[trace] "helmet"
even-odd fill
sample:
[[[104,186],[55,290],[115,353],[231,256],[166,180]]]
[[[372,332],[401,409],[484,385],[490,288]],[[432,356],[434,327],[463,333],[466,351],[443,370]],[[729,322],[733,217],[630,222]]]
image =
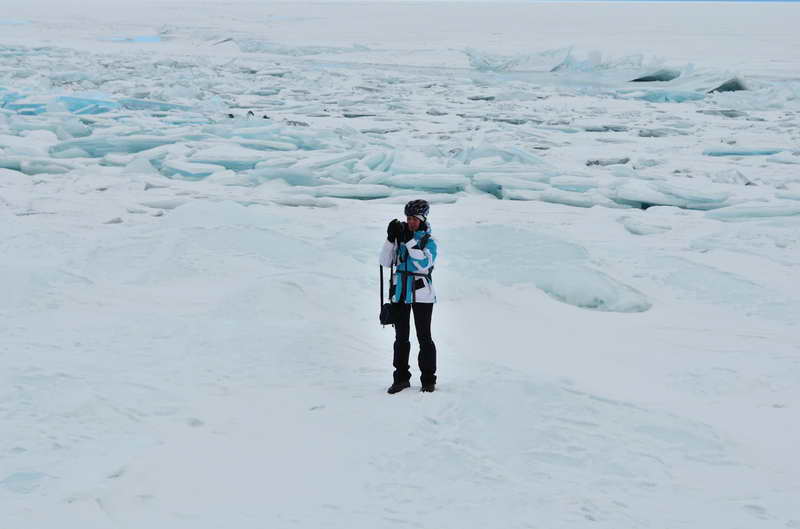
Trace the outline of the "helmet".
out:
[[[405,205],[404,212],[406,216],[415,216],[419,218],[424,221],[426,220],[429,212],[430,207],[428,202],[425,200],[420,199],[416,200],[412,200]]]

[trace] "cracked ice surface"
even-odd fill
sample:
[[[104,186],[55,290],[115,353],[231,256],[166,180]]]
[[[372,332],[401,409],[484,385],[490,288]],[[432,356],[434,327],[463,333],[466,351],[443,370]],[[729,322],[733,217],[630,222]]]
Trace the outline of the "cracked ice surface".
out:
[[[169,527],[290,526],[359,528],[398,524],[473,527],[737,527],[800,527],[795,505],[800,488],[795,420],[800,362],[797,345],[800,251],[800,94],[795,63],[797,6],[624,4],[315,5],[223,3],[176,10],[100,6],[78,14],[15,6],[0,23],[0,527]],[[427,198],[440,253],[433,330],[439,352],[440,390],[429,399],[407,391],[386,401],[383,384],[391,379],[391,331],[375,323],[375,256],[389,220],[412,198]],[[708,93],[732,77],[744,80],[745,91]],[[397,505],[426,505],[423,519]],[[680,46],[667,27],[683,27]]]

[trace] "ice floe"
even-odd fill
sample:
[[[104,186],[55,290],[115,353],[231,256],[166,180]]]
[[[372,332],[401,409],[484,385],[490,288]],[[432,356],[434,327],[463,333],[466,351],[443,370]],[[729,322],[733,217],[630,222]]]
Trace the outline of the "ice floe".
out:
[[[716,87],[710,90],[709,93],[720,92],[733,92],[747,90],[746,86],[739,78],[733,78],[728,80]]]
[[[703,154],[707,156],[719,157],[728,156],[767,156],[777,154],[784,150],[780,148],[711,148],[703,150]]]
[[[772,203],[755,205],[741,204],[723,208],[707,212],[706,216],[715,220],[728,221],[738,221],[757,220],[766,218],[795,216],[800,215],[800,204],[777,200]]]
[[[671,81],[679,77],[682,73],[678,70],[670,69],[663,69],[635,78],[630,82],[664,82]]]

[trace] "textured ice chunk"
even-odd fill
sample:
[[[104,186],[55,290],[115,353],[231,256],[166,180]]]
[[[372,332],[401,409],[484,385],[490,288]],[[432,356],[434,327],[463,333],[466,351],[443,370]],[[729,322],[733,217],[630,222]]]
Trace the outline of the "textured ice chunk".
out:
[[[69,165],[57,162],[47,158],[6,157],[0,157],[0,168],[18,171],[28,175],[45,174],[62,174],[70,171],[74,168]]]
[[[253,140],[249,141],[240,141],[237,143],[246,148],[264,151],[293,151],[298,149],[294,143],[280,141],[258,140]]]
[[[390,154],[389,152],[383,151],[377,151],[366,154],[360,161],[358,165],[368,170],[383,170],[384,164]]]
[[[630,217],[621,217],[620,220],[627,231],[635,235],[650,235],[663,233],[672,229],[670,225],[649,222],[642,218]]]
[[[649,184],[662,193],[684,199],[691,204],[709,204],[720,208],[729,198],[731,193],[724,191],[714,191],[708,190],[707,186],[697,183],[690,183],[688,180],[680,185],[659,181]]]
[[[470,66],[481,72],[506,72],[519,69],[548,72],[563,62],[569,53],[570,48],[562,48],[547,50],[537,53],[513,55],[501,55],[483,52],[472,48],[465,48],[464,53],[469,61]]]
[[[774,155],[784,150],[780,148],[714,148],[704,150],[703,154],[707,156],[719,157],[726,156],[751,156]]]
[[[736,184],[751,185],[755,184],[746,176],[736,168],[728,168],[714,173],[709,176],[710,180],[715,183]]]
[[[705,95],[703,93],[675,90],[652,90],[637,96],[637,98],[643,100],[655,103],[680,103],[690,101],[696,101],[704,99]]]
[[[49,159],[23,159],[20,164],[20,171],[28,175],[45,174],[61,174],[69,172],[74,168],[71,165],[59,162]]]
[[[640,137],[663,137],[679,135],[687,135],[688,133],[677,129],[667,128],[654,128],[650,129],[640,129],[638,135]]]
[[[598,184],[594,178],[581,176],[555,176],[550,179],[550,185],[555,188],[566,191],[583,192],[592,189],[597,188]]]
[[[130,154],[111,153],[105,156],[100,160],[100,164],[104,166],[124,166],[128,164],[136,158],[136,155]]]
[[[732,109],[708,109],[706,110],[699,110],[696,112],[704,114],[709,115],[721,116],[729,118],[736,118],[743,117],[747,116],[747,113],[738,110]]]
[[[319,170],[328,168],[348,162],[354,163],[363,157],[365,153],[357,151],[344,154],[339,154],[331,155],[331,153],[309,153],[304,159],[293,167],[314,170]]]
[[[672,69],[662,69],[655,72],[634,79],[630,82],[664,82],[673,80],[679,77],[682,73],[678,70]]]
[[[709,91],[709,93],[720,92],[730,92],[747,90],[746,86],[739,78],[733,78],[726,81],[720,85],[713,89]]]
[[[777,201],[769,204],[759,205],[737,205],[715,210],[707,212],[706,217],[722,221],[741,221],[762,219],[765,218],[795,216],[800,215],[800,204],[789,202]]]
[[[51,81],[58,83],[75,83],[94,79],[92,75],[84,71],[65,71],[63,72],[55,72],[50,74]]]
[[[329,185],[322,185],[314,188],[314,194],[318,197],[341,198],[366,200],[386,198],[392,195],[393,191],[390,187],[382,185],[360,184],[331,184]]]
[[[112,101],[98,99],[79,97],[65,96],[57,97],[57,102],[63,104],[69,112],[80,115],[87,114],[102,114],[119,108],[119,104]]]
[[[249,173],[250,177],[257,181],[268,181],[278,179],[282,180],[290,185],[297,186],[314,186],[319,185],[319,177],[310,170],[286,167],[258,167]]]
[[[336,202],[328,198],[319,198],[308,195],[294,194],[279,196],[273,199],[276,204],[294,207],[330,208],[336,206]]]
[[[705,210],[719,208],[726,205],[729,195],[725,192],[716,193],[694,188],[677,186],[660,182],[649,182],[637,180],[627,180],[622,182],[618,182],[608,188],[607,193],[609,198],[615,202],[645,209],[654,205],[665,206],[674,206],[686,209],[698,209]]]
[[[298,155],[280,155],[278,156],[272,156],[256,164],[255,169],[268,168],[287,168],[297,163],[300,158]]]
[[[200,180],[216,172],[224,170],[224,166],[210,164],[194,163],[183,160],[171,159],[167,159],[162,162],[160,170],[163,175],[170,177],[181,177],[190,180]]]
[[[3,88],[0,88],[0,108],[8,108],[8,104],[12,103],[19,100],[25,99],[25,95],[15,92],[9,91]]]
[[[479,51],[471,48],[468,48],[463,51],[467,56],[471,67],[479,71],[492,72],[502,72],[511,70],[517,67],[524,59],[520,56],[507,56],[485,53]]]
[[[556,189],[550,189],[541,193],[539,198],[541,201],[565,205],[575,207],[589,208],[597,205],[598,200],[595,196],[578,192],[567,191]]]
[[[132,98],[124,98],[119,100],[119,104],[123,107],[130,110],[170,111],[174,110],[185,111],[191,110],[191,107],[184,105],[175,104],[163,102]]]
[[[538,166],[545,168],[550,168],[549,164],[540,157],[516,147],[508,147],[502,148],[489,145],[481,145],[477,147],[468,147],[451,151],[452,160],[471,167],[473,173],[480,172],[486,172],[503,171],[507,164]]]
[[[547,202],[575,207],[589,208],[594,206],[595,204],[594,200],[589,196],[582,193],[567,191],[556,189],[549,189],[539,194],[538,199],[542,201]]]
[[[569,265],[537,271],[534,278],[536,286],[557,300],[579,307],[603,311],[622,312],[643,312],[648,310],[652,305],[646,297],[639,291],[618,281],[599,271],[581,265]]]
[[[0,169],[5,169],[14,171],[21,172],[21,165],[23,158],[19,157],[0,156]]]
[[[263,152],[245,148],[234,144],[219,144],[199,151],[190,156],[189,160],[193,162],[218,165],[236,171],[246,170],[254,168],[257,162],[263,160],[264,156]]]
[[[155,174],[156,170],[148,158],[144,157],[137,157],[132,159],[129,163],[127,163],[123,172],[127,174],[141,174],[148,175]]]
[[[0,134],[0,147],[6,147],[9,153],[12,152],[19,156],[26,156],[39,157],[48,155],[48,147],[54,143],[53,138],[57,141],[57,137],[51,132],[47,131],[47,135],[42,133],[46,131],[33,131],[25,136],[21,136]]]
[[[506,200],[523,201],[540,201],[543,191],[522,189],[503,189],[501,198]]]
[[[597,50],[575,52],[573,49],[569,49],[569,53],[561,63],[550,70],[553,72],[560,72],[564,71],[573,72],[600,72],[618,70],[628,71],[632,70],[636,70],[640,71],[655,68],[651,62],[645,63],[645,57],[641,54],[634,54],[621,56],[605,55],[601,52]]]
[[[76,147],[71,147],[50,154],[55,158],[91,158],[88,152],[80,148]]]
[[[157,199],[141,201],[140,204],[146,207],[157,209],[161,209],[170,210],[177,208],[187,203],[188,201],[187,199],[179,198],[163,198],[161,199]]]
[[[84,114],[99,114],[108,112],[119,108],[118,104],[112,101],[86,97],[64,96],[53,98],[29,97],[13,97],[7,96],[9,100],[3,104],[4,108],[15,111],[20,114],[25,115],[37,115],[42,114],[51,110],[59,110],[66,111],[81,115]]]
[[[76,149],[91,157],[97,158],[102,157],[110,153],[135,153],[176,142],[178,138],[159,136],[132,135],[130,136],[89,137],[62,142],[50,148],[50,154],[55,157],[75,157],[65,155],[77,152],[71,149]]]
[[[488,173],[478,173],[473,176],[472,182],[475,187],[482,191],[493,195],[500,199],[507,198],[507,192],[511,190],[524,190],[541,191],[547,189],[548,185],[539,181],[526,179],[523,175],[518,174]]]
[[[378,179],[375,183],[379,183],[397,188],[408,189],[413,189],[425,191],[455,193],[464,190],[469,182],[466,176],[458,174],[400,174],[396,175],[387,175]]]
[[[586,161],[586,166],[599,166],[622,165],[626,164],[630,161],[630,157],[623,157],[619,158],[615,158],[591,159]]]
[[[36,101],[26,98],[19,98],[6,102],[3,106],[5,109],[17,112],[18,114],[25,115],[37,115],[45,112],[47,108],[47,103]]]
[[[605,124],[598,125],[589,125],[584,127],[584,131],[589,132],[624,132],[628,130],[628,127],[624,125],[612,124],[611,125]]]
[[[56,128],[56,133],[59,139],[65,140],[71,138],[80,138],[90,136],[92,133],[92,129],[84,124],[79,118],[73,117],[65,117]]]

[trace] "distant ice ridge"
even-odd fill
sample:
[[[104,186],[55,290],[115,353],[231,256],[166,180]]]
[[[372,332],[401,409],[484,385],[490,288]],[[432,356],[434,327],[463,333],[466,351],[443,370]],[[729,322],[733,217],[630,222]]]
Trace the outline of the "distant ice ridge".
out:
[[[800,205],[793,201],[781,200],[776,200],[769,204],[744,204],[723,208],[715,211],[711,211],[706,214],[708,218],[729,222],[755,220],[769,218],[787,217],[800,216]]]
[[[550,71],[557,72],[589,72],[607,70],[646,70],[653,69],[659,66],[659,62],[648,61],[643,54],[633,54],[619,57],[615,57],[608,55],[604,56],[602,52],[597,50],[581,53],[570,48],[568,53],[561,62],[553,67]]]
[[[523,53],[512,55],[504,55],[468,48],[463,50],[469,61],[470,66],[478,71],[489,72],[531,71],[548,72],[595,72],[619,70],[640,72],[643,76],[657,71],[663,73],[658,80],[670,80],[680,76],[680,70],[672,68],[659,70],[663,64],[663,59],[647,58],[642,54],[634,54],[617,57],[598,51],[576,51],[573,45],[531,53]],[[666,75],[671,79],[665,79]]]
[[[316,55],[339,54],[359,52],[371,50],[367,46],[355,44],[351,47],[303,46],[292,46],[268,41],[248,39],[226,39],[218,44],[228,41],[234,42],[240,48],[242,52],[249,53],[266,53],[278,55],[283,55],[299,57]]]
[[[506,72],[524,69],[536,71],[550,71],[563,62],[570,52],[570,47],[564,47],[535,53],[514,55],[510,56],[490,53],[477,50],[473,48],[467,48],[463,50],[467,57],[472,68],[484,72]]]

